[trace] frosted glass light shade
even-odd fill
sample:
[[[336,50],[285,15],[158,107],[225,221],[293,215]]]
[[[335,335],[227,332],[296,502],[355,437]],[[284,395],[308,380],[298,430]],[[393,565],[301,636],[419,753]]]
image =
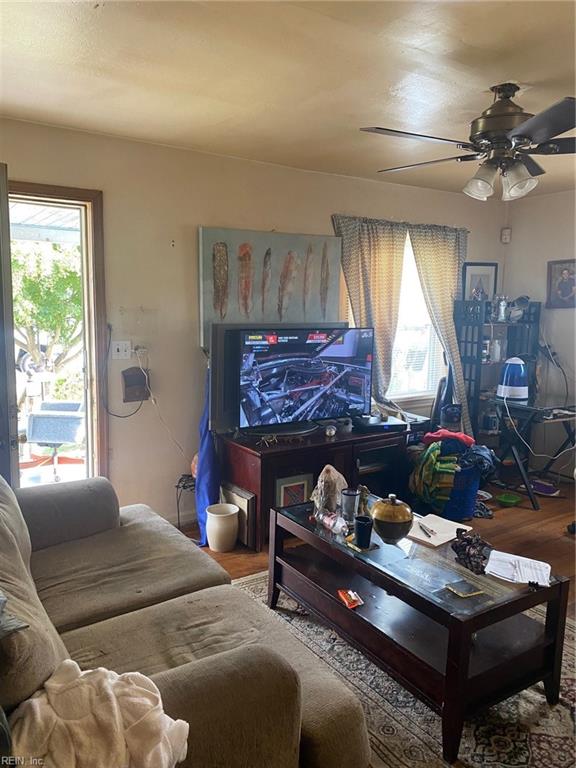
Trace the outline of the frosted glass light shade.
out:
[[[537,178],[532,177],[524,165],[520,160],[510,167],[502,178],[503,182],[503,200],[510,200],[517,199],[526,195],[537,186],[538,182]]]
[[[488,196],[493,195],[493,189],[486,182],[473,178],[468,181],[462,191],[467,195],[477,200],[486,201]]]
[[[502,192],[503,190],[502,199],[504,201],[510,201],[514,199],[510,194],[510,184],[509,180],[508,175],[504,174],[502,176]]]
[[[469,196],[479,200],[485,200],[494,193],[494,184],[499,168],[486,160],[479,168],[475,175],[468,181],[462,191]]]

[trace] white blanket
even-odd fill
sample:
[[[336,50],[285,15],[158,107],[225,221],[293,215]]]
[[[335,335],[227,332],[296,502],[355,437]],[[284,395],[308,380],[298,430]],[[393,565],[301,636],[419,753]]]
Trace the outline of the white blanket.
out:
[[[164,713],[159,690],[151,680],[139,673],[127,673],[119,675],[103,668],[82,672],[73,660],[62,662],[40,691],[21,704],[10,717],[14,756],[43,758],[45,768],[170,768],[186,758],[189,724],[181,720],[174,720]]]

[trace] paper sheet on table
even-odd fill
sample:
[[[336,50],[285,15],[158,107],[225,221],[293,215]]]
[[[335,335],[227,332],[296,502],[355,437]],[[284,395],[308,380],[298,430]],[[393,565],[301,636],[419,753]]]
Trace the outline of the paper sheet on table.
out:
[[[489,557],[485,571],[487,575],[492,575],[512,582],[521,583],[535,582],[542,586],[549,586],[551,570],[551,566],[547,563],[495,550],[492,550]]]
[[[438,516],[433,514],[430,514],[423,517],[415,517],[410,531],[407,536],[412,540],[430,547],[436,547],[446,543],[456,538],[456,530],[459,528],[469,531],[473,528],[460,522],[457,523]],[[418,525],[419,521],[423,523],[434,532],[429,538]]]

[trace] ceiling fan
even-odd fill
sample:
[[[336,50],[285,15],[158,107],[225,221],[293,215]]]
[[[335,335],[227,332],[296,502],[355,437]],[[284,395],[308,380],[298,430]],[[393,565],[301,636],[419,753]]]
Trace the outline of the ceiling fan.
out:
[[[478,117],[471,122],[469,141],[461,141],[379,127],[367,127],[360,130],[385,135],[449,144],[470,153],[430,161],[383,169],[379,173],[393,172],[451,161],[464,162],[482,160],[479,170],[467,183],[462,191],[476,199],[485,200],[494,193],[494,188],[498,173],[502,175],[503,200],[510,200],[522,197],[530,192],[538,183],[537,176],[546,173],[531,155],[549,155],[572,154],[576,152],[576,139],[572,137],[554,138],[576,127],[575,97],[567,97],[536,115],[529,114],[511,100],[520,87],[513,83],[504,83],[490,87],[494,95],[494,102]]]

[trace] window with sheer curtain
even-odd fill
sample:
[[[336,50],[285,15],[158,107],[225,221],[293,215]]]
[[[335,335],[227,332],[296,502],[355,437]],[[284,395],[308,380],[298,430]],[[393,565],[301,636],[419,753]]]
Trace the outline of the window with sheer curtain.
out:
[[[391,377],[387,395],[390,399],[400,399],[406,397],[426,397],[435,395],[439,379],[446,374],[442,347],[432,324],[424,298],[409,235],[406,235],[401,281],[398,323],[393,348]]]

